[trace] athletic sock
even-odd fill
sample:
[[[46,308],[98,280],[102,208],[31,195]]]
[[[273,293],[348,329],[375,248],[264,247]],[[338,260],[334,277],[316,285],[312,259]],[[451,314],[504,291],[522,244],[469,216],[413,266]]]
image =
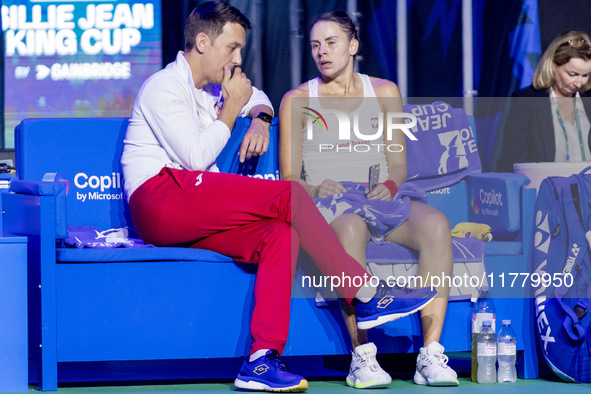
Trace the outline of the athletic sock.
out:
[[[367,303],[373,299],[377,291],[377,288],[371,285],[369,281],[364,284],[366,285],[361,286],[355,297],[357,300],[363,303]]]
[[[253,353],[249,356],[249,362],[252,362],[265,355],[270,349],[261,349]]]

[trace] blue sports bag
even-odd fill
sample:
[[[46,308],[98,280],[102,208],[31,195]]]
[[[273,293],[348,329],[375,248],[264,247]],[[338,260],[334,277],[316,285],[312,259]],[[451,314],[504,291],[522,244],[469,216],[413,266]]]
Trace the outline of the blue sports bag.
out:
[[[591,382],[591,312],[588,308],[591,304],[591,255],[589,245],[591,237],[591,174],[587,175],[588,167],[579,174],[566,177],[550,177],[543,180],[540,186],[536,202],[534,246],[534,275],[539,275],[541,286],[533,290],[536,301],[536,331],[543,354],[550,368],[565,381],[585,383]]]

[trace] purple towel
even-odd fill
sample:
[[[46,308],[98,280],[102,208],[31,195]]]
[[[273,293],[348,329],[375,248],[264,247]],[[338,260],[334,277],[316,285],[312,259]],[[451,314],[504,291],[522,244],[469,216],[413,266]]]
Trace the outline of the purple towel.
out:
[[[147,247],[144,243],[133,229],[127,227],[110,229],[102,231],[94,226],[68,226],[68,237],[62,241],[64,247],[89,248],[106,248],[129,247]]]
[[[419,253],[413,249],[406,248],[394,243],[385,242],[380,245],[368,244],[367,251],[367,262],[379,264],[414,264],[418,263]],[[486,248],[486,244],[478,239],[468,238],[453,238],[452,243],[453,263],[459,263],[482,262],[484,258]]]
[[[426,105],[404,105],[404,112],[411,113],[417,117],[417,126],[412,129],[418,141],[407,140],[407,158],[408,174],[407,181],[414,183],[427,191],[438,189],[458,182],[468,174],[482,171],[474,134],[464,110],[460,108],[454,108],[444,102],[436,102]]]
[[[374,199],[368,199],[365,194],[366,185],[347,181],[342,183],[347,191],[343,194],[337,194],[323,198],[316,198],[314,201],[326,220],[330,223],[337,217],[345,213],[356,213],[364,218],[370,231],[372,241],[376,243],[383,243],[385,237],[409,218],[411,198],[426,203],[426,193],[415,185],[406,183],[401,186],[397,193],[391,201],[386,201]]]

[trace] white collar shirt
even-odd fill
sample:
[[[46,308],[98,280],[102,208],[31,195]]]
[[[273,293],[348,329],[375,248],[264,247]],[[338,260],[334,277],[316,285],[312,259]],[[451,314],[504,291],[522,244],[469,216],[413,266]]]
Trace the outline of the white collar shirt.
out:
[[[123,170],[124,188],[128,199],[135,190],[148,179],[159,173],[163,167],[191,170],[218,171],[215,161],[230,137],[230,131],[227,125],[217,118],[223,102],[220,85],[208,84],[202,90],[195,87],[190,67],[185,58],[183,52],[179,51],[176,60],[144,82],[135,100],[131,117],[124,142],[124,147],[121,161]],[[245,117],[254,106],[262,104],[273,108],[265,93],[253,87],[253,94],[239,116]]]

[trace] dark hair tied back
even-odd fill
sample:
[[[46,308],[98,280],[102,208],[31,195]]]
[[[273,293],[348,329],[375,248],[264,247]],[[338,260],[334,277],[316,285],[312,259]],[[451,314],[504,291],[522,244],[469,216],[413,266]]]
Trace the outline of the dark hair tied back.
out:
[[[347,35],[350,40],[354,39],[358,39],[358,28],[348,14],[342,11],[333,11],[322,14],[313,20],[312,26],[319,22],[333,22],[339,25],[339,26]]]

